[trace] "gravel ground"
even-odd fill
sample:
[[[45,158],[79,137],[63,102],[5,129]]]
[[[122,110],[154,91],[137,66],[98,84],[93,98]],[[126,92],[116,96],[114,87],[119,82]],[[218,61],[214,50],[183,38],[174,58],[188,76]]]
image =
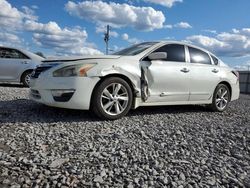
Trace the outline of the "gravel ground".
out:
[[[28,100],[28,89],[19,87],[0,87],[0,187],[28,187],[126,187],[130,188],[137,187],[177,187],[181,188],[204,187],[250,187],[250,96],[244,95],[237,102],[232,102],[228,110],[223,113],[212,113],[202,106],[179,106],[139,108],[120,120],[112,121],[100,121],[87,111],[67,110],[48,107]]]

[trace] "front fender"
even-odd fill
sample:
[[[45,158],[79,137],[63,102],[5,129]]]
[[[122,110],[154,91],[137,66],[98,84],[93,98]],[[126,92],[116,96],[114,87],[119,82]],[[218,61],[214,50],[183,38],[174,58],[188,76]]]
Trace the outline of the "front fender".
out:
[[[37,65],[35,64],[26,64],[28,65],[21,70],[20,71],[18,75],[18,77],[20,80],[21,82],[21,78],[24,72],[29,71],[31,71],[35,69]]]
[[[141,96],[140,83],[141,83],[140,76],[140,71],[136,70],[135,71],[133,66],[133,69],[131,68],[131,71],[127,71],[129,70],[126,66],[126,68],[122,68],[114,65],[108,68],[105,68],[97,72],[93,72],[87,75],[90,76],[105,77],[111,75],[120,75],[128,78],[132,84],[136,94],[138,97]]]

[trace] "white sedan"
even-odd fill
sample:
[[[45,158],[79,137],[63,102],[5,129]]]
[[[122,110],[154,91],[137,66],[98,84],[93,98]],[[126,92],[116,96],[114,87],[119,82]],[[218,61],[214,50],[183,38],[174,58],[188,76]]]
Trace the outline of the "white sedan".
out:
[[[3,82],[14,82],[21,83],[25,86],[29,86],[30,76],[31,72],[36,68],[36,66],[42,63],[43,58],[35,54],[25,50],[21,49],[6,47],[0,46],[0,81]]]
[[[94,56],[89,56],[77,58],[50,60],[38,67],[32,74],[30,85],[31,89],[30,96],[32,100],[51,106],[64,108],[89,110],[90,109],[98,116],[105,119],[117,119],[127,114],[132,107],[134,109],[140,106],[173,105],[208,104],[212,110],[223,112],[228,106],[229,102],[239,98],[239,77],[238,73],[229,67],[213,54],[208,51],[192,45],[174,41],[166,42],[144,42],[125,49],[112,55]]]

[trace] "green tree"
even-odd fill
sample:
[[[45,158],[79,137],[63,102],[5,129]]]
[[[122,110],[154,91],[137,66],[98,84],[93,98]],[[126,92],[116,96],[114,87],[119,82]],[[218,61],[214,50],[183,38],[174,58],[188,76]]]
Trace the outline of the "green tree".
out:
[[[41,52],[36,52],[35,54],[41,57],[45,58],[44,54]]]

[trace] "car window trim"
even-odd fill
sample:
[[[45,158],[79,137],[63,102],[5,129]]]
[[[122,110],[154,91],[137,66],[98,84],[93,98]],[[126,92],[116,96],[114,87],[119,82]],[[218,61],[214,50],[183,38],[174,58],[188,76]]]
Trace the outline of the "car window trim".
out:
[[[210,55],[210,53],[207,53],[209,52],[202,50],[204,49],[200,49],[196,47],[186,45],[187,47],[189,59],[189,63],[192,64],[207,65],[211,65],[209,66],[213,65],[212,66],[214,65],[212,59]],[[189,48],[193,48],[201,51],[205,53],[209,56],[211,64],[210,62],[210,64],[202,63],[192,63],[191,61],[191,57],[190,53]]]
[[[16,59],[21,59],[30,60],[31,58],[19,50],[14,48],[10,48],[2,47],[0,48],[6,50],[12,51],[10,50],[15,50],[16,52],[21,54],[24,55],[22,56],[27,58],[13,58],[0,57],[2,59],[9,59],[9,60],[13,59],[18,60]]]
[[[219,66],[219,59],[217,57],[210,53],[211,54],[209,54],[212,60],[213,64],[213,65],[218,66]],[[216,64],[215,65],[213,57],[217,59],[218,63]]]
[[[30,57],[29,57],[25,54],[19,50],[15,49],[12,50],[14,50],[21,54],[25,57],[27,58],[17,58],[20,59],[30,59]]]
[[[190,59],[190,55],[189,50],[187,45],[184,45],[185,49],[186,62],[189,63],[191,63]]]
[[[174,45],[172,44],[176,45],[180,45],[184,46],[184,52],[185,58],[185,62],[175,61],[165,61],[168,62],[172,62],[183,63],[187,63],[187,57],[185,56],[187,56],[185,48],[185,45],[184,44],[172,43],[165,43],[167,44],[163,44],[159,46],[154,49],[153,49],[141,58],[139,61],[145,61],[143,60],[156,50],[166,45],[172,45],[170,44]]]

